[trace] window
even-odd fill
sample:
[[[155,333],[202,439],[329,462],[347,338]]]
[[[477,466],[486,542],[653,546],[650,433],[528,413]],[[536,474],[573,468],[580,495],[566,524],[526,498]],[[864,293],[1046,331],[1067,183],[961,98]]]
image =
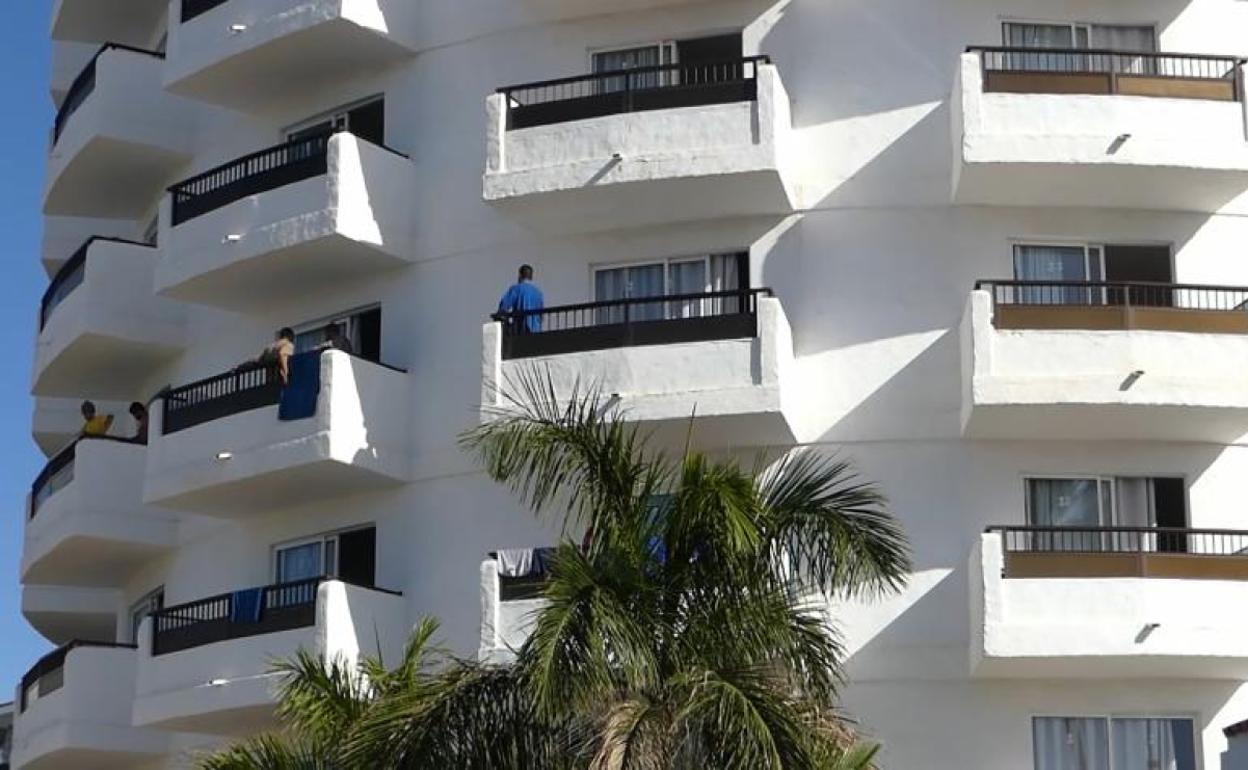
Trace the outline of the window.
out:
[[[1176,477],[1089,477],[1026,478],[1026,513],[1028,526],[1092,530],[1108,527],[1184,529],[1188,526],[1184,480]],[[1096,551],[1131,546],[1152,549],[1151,540],[1120,536],[1107,542],[1098,532],[1090,531],[1072,540],[1071,535],[1062,535],[1062,550]],[[1165,552],[1186,552],[1186,538],[1180,534],[1157,534],[1156,549]],[[1041,537],[1036,546],[1041,549],[1044,544]]]
[[[1013,258],[1015,280],[1047,283],[1104,283],[1111,284],[1134,283],[1173,284],[1172,255],[1170,245],[1089,244],[1015,244]],[[1082,286],[1021,286],[1016,301],[1021,304],[1088,305],[1121,305],[1129,299],[1131,304],[1166,307],[1174,305],[1174,291],[1170,288],[1155,286],[1146,287]]]
[[[1053,23],[1005,22],[1003,26],[1004,44],[1010,48],[1091,50],[1153,53],[1157,51],[1156,31],[1153,26],[1105,25],[1078,23]],[[1156,62],[1154,58],[1110,56],[1092,54],[1064,55],[1019,53],[1007,55],[1005,62],[1010,70],[1045,72],[1106,72],[1113,71],[1142,74],[1155,74]]]
[[[737,253],[675,258],[646,263],[597,268],[593,270],[594,297],[597,302],[735,291],[749,286],[748,253]],[[721,298],[690,298],[674,301],[639,304],[629,309],[629,320],[658,320],[696,317],[742,311],[738,297]],[[623,321],[621,308],[604,308],[602,312],[611,317],[599,319],[599,324]]]
[[[279,584],[303,581],[324,577],[332,577],[363,586],[374,586],[375,574],[376,534],[375,526],[320,535],[274,547],[274,581]]]
[[[149,614],[164,608],[164,587],[162,586],[145,595],[133,604],[129,611],[130,625],[128,643],[137,644],[139,631],[142,622]]]
[[[1156,31],[1152,25],[1106,25],[1079,23],[1051,23],[1005,22],[1003,26],[1004,45],[1012,47],[1047,49],[1102,49],[1131,52],[1152,53],[1157,51]]]
[[[331,131],[348,131],[354,135],[371,143],[380,146],[385,144],[385,97],[373,97],[361,102],[339,108],[312,118],[290,127],[284,132],[286,139],[290,141]]]
[[[1033,749],[1035,770],[1195,770],[1196,764],[1194,719],[1185,718],[1142,717],[1035,717],[1033,721]]]
[[[381,308],[377,305],[367,308],[349,311],[303,324],[295,328],[296,335],[295,346],[296,353],[308,352],[328,341],[330,328],[337,327],[351,348],[347,352],[375,363],[380,363]]]
[[[731,62],[736,62],[743,58],[743,36],[737,33],[674,41],[662,41],[642,46],[602,51],[592,53],[592,72],[600,73],[676,64],[687,65],[680,68],[634,76],[630,85],[635,89],[675,85],[681,82],[681,71],[686,73],[684,82],[706,83],[713,80],[727,80],[742,77],[740,66],[726,66]],[[610,93],[624,89],[625,79],[621,77],[602,80],[598,87],[601,93]],[[704,65],[722,65],[714,71]]]

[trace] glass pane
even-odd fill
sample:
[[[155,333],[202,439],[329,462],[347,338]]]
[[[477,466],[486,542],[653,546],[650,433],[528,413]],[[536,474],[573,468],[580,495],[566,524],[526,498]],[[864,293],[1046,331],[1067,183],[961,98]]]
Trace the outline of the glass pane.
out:
[[[1088,251],[1082,246],[1048,246],[1020,245],[1015,247],[1014,269],[1016,280],[1043,282],[1049,284],[1059,284],[1065,282],[1085,282],[1091,279],[1088,273]],[[1019,304],[1046,305],[1098,304],[1099,291],[1087,287],[1051,285],[1020,288],[1016,300]]]
[[[1070,25],[1018,23],[1010,22],[1005,24],[1006,40],[1006,45],[1010,47],[1045,48],[1074,48],[1074,32]]]
[[[1028,510],[1032,526],[1098,527],[1101,522],[1100,483],[1095,479],[1028,479]]]
[[[279,550],[278,555],[277,583],[287,583],[316,578],[324,574],[322,560],[323,545],[320,541]]]
[[[1108,739],[1106,721],[1100,718],[1037,717],[1033,719],[1033,737],[1034,765],[1036,770],[1110,770]]]
[[[1114,718],[1113,723],[1113,747],[1115,770],[1195,770],[1194,722],[1188,719]]]

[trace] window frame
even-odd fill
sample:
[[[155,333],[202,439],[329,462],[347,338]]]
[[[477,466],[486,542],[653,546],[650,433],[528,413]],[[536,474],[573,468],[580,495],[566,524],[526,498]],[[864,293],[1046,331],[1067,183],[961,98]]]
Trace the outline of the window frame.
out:
[[[1055,714],[1048,712],[1032,712],[1029,716],[1032,756],[1032,767],[1035,768],[1036,749],[1034,723],[1035,719],[1099,719],[1106,723],[1106,734],[1107,738],[1106,755],[1109,759],[1109,770],[1121,770],[1115,767],[1115,760],[1113,752],[1113,724],[1115,720],[1137,719],[1158,720],[1183,720],[1191,723],[1192,731],[1193,759],[1195,767],[1199,769],[1205,767],[1201,737],[1199,713],[1164,712],[1160,713],[1120,712]]]
[[[1000,16],[1002,46],[1009,46],[1009,25],[1030,25],[1034,26],[1067,27],[1071,30],[1072,40],[1077,42],[1071,50],[1092,50],[1092,37],[1094,28],[1151,29],[1155,53],[1160,51],[1160,25],[1155,21],[1132,23],[1120,22],[1108,23],[1079,20],[1074,21],[1020,17]],[[1081,29],[1086,33],[1088,45],[1082,49],[1077,45],[1078,33]]]
[[[129,605],[126,616],[129,623],[128,635],[130,644],[138,644],[139,629],[144,617],[164,607],[166,591],[166,586],[163,584],[145,593]],[[138,622],[135,622],[135,613],[143,606],[152,608],[143,613],[143,617],[138,618]],[[158,598],[157,606],[153,607],[153,600]]]
[[[1101,484],[1108,484],[1110,500],[1109,522],[1101,522],[1100,526],[1109,527],[1119,526],[1120,515],[1117,482],[1122,479],[1155,479],[1178,480],[1183,484],[1184,507],[1187,518],[1187,526],[1191,526],[1191,507],[1189,478],[1187,474],[1168,472],[1170,473],[1128,473],[1114,474],[1092,473],[1022,473],[1024,506],[1024,520],[1026,526],[1033,526],[1029,482],[1034,481],[1059,480],[1095,480],[1098,484],[1098,504],[1105,499],[1099,493]],[[1154,511],[1150,527],[1157,527]]]
[[[281,584],[279,553],[284,551],[317,543],[321,544],[321,559],[322,577],[333,579],[339,576],[341,564],[341,552],[340,539],[342,535],[376,528],[376,523],[364,523],[276,543],[270,547],[270,571],[274,584]],[[333,571],[325,570],[325,545],[333,542]]]

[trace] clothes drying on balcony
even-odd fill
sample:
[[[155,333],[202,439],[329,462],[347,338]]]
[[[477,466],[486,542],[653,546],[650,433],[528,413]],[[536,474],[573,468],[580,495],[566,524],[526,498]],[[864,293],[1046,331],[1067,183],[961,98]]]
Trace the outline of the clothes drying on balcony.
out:
[[[279,404],[279,420],[288,421],[308,418],[315,415],[321,384],[321,376],[320,365],[321,351],[311,351],[291,356],[289,364],[289,380],[287,386],[283,388]]]
[[[264,609],[264,598],[265,592],[263,588],[251,588],[233,592],[231,599],[231,613],[230,622],[235,623],[259,623]]]
[[[500,550],[495,553],[498,573],[501,577],[520,578],[545,576],[548,572],[555,548],[518,548]]]

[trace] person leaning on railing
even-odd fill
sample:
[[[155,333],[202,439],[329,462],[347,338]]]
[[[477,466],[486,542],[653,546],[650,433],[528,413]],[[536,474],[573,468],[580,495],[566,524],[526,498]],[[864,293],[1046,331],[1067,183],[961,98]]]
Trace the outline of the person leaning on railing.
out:
[[[274,341],[266,345],[258,357],[237,367],[235,371],[250,369],[260,367],[275,367],[278,373],[283,388],[288,384],[289,376],[289,362],[295,351],[295,333],[290,327],[284,327],[276,333]]]
[[[519,268],[517,283],[508,288],[500,300],[495,318],[505,323],[510,334],[538,333],[542,330],[541,312],[544,308],[544,296],[540,289],[533,283],[534,271],[531,265],[525,264]]]

